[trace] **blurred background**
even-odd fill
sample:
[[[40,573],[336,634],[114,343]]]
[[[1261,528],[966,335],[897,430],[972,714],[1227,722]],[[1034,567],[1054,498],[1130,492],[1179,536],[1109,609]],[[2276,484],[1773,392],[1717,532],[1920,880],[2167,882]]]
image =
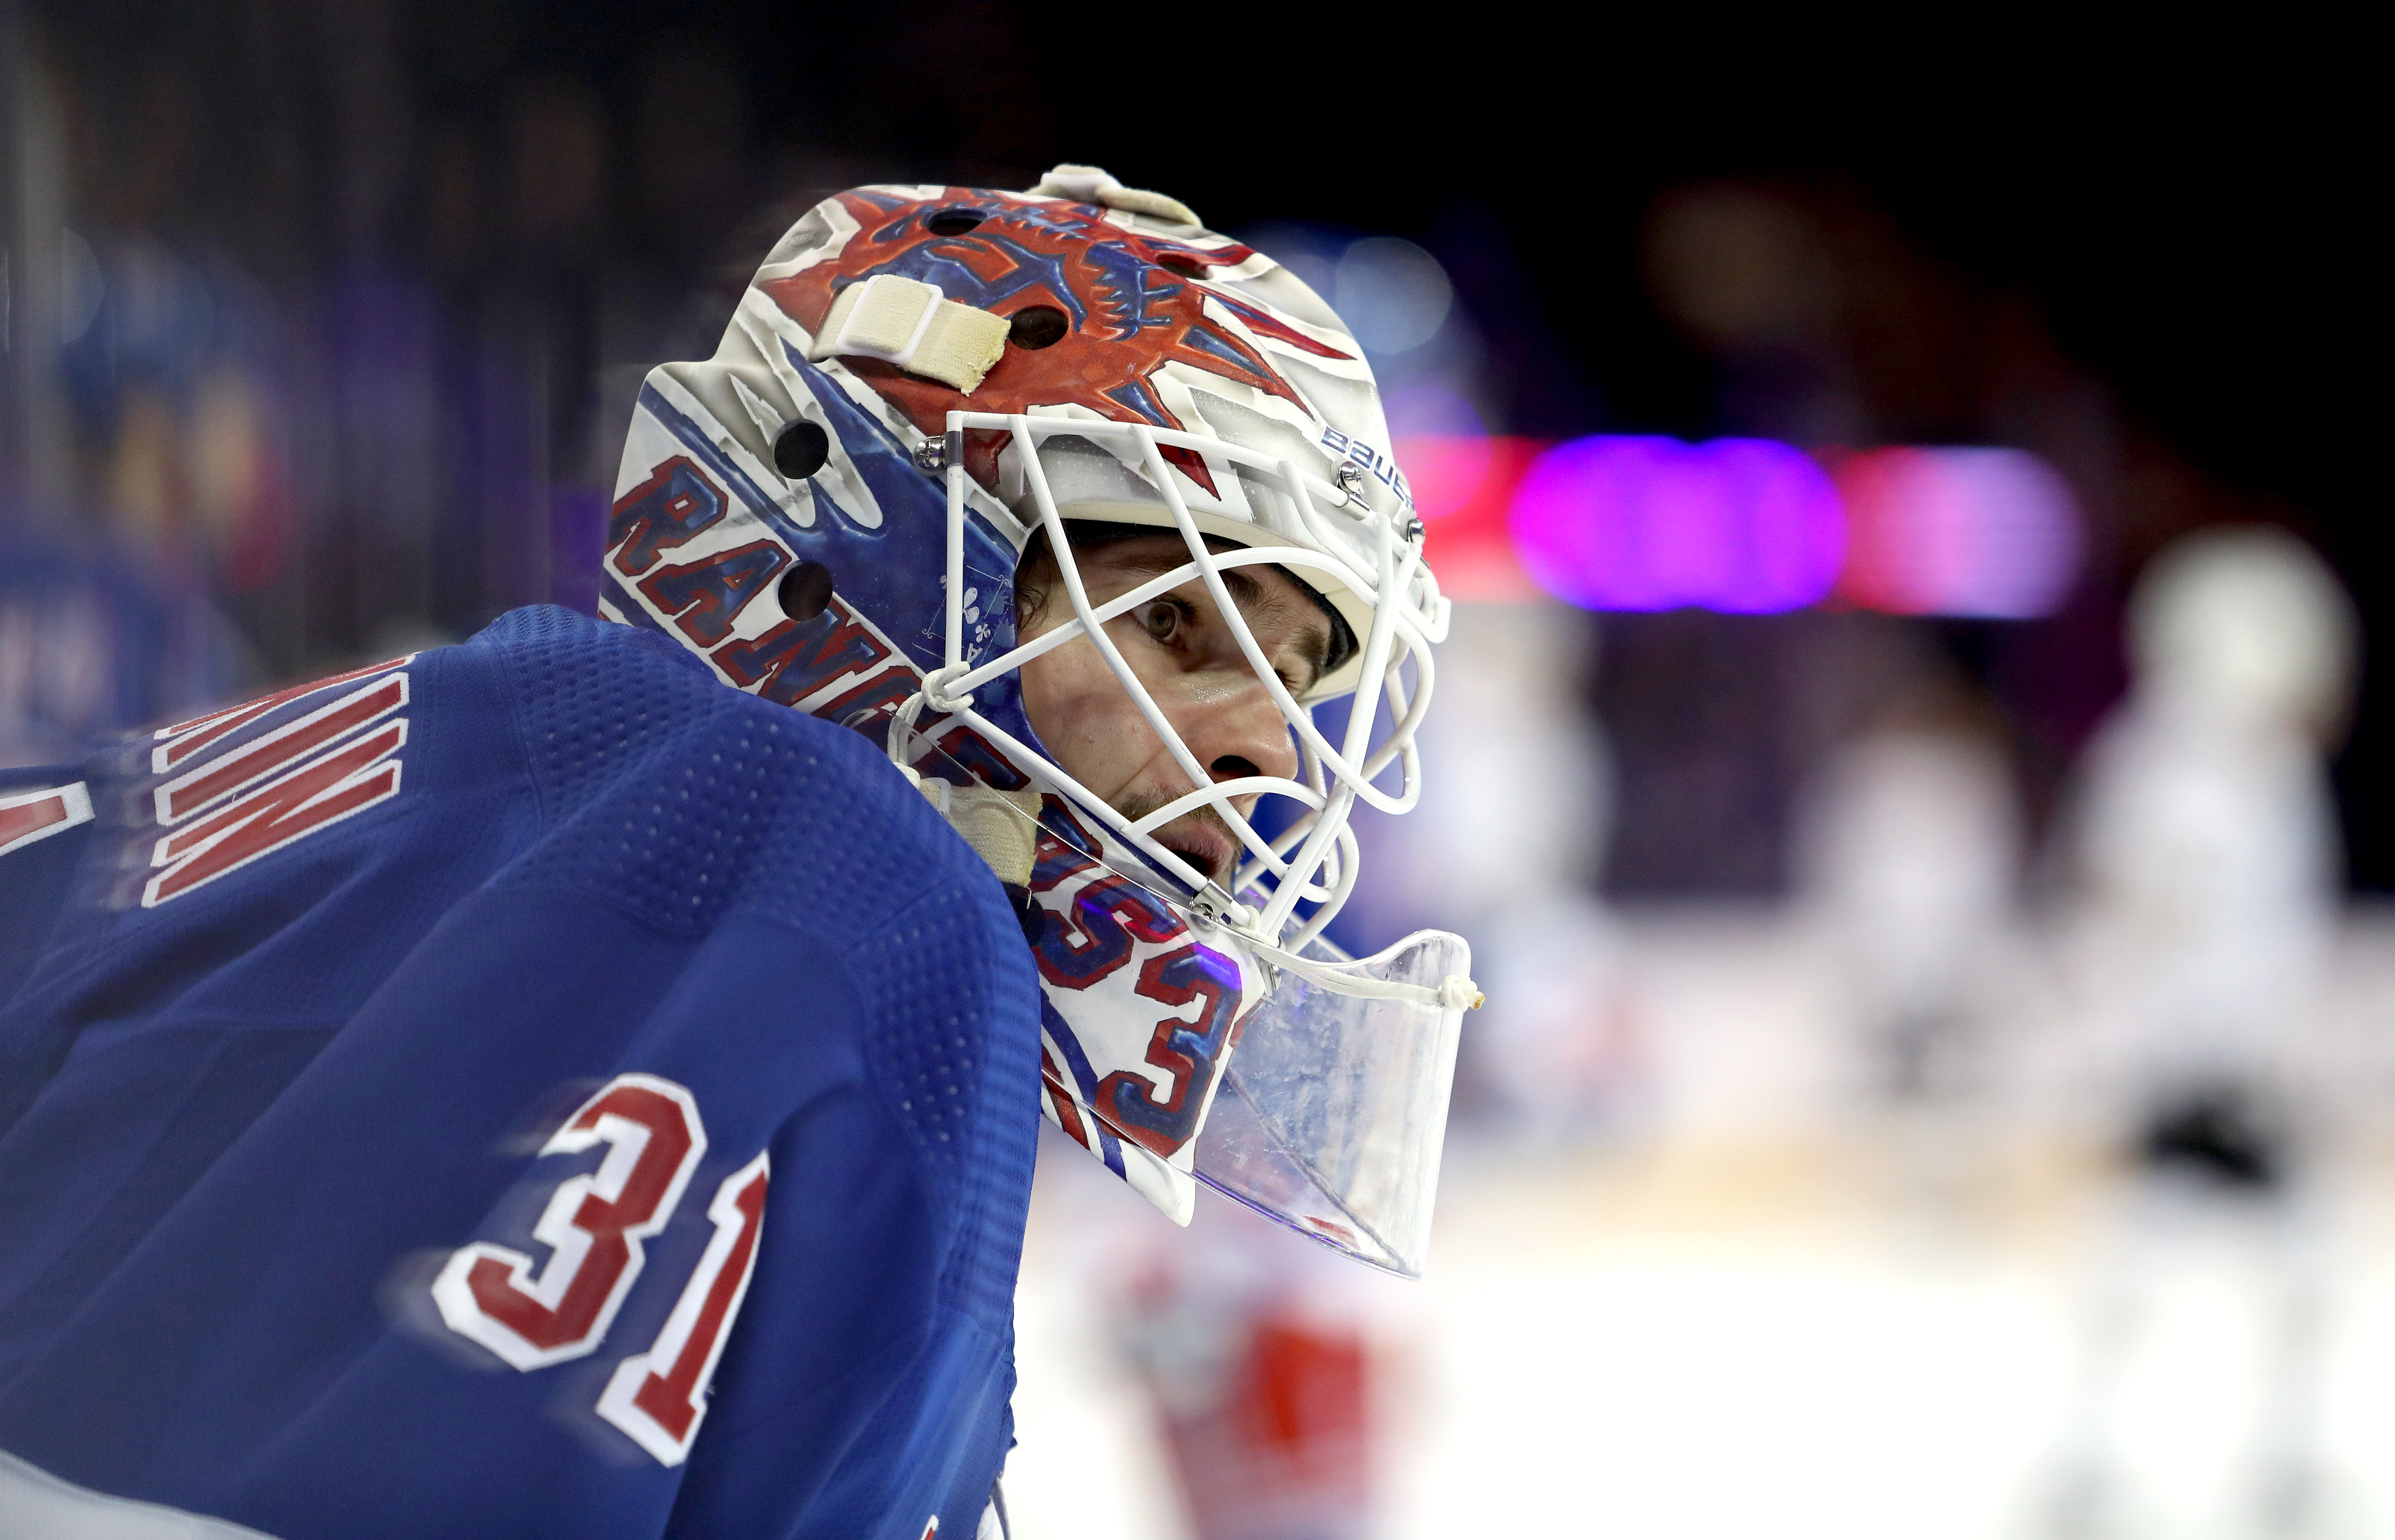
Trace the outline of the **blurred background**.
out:
[[[2379,261],[2354,46],[2322,32],[2094,31],[2024,19],[1831,26],[1360,10],[1277,17],[964,4],[875,7],[532,0],[0,0],[0,764],[65,759],[96,737],[371,657],[460,638],[518,604],[592,604],[601,528],[633,389],[655,362],[706,356],[762,250],[811,202],[866,180],[1025,188],[1064,159],[1168,192],[1302,272],[1371,351],[1456,617],[1418,816],[1369,827],[1370,889],[1341,922],[1356,947],[1434,923],[1470,934],[1492,1003],[1469,1020],[1430,1279],[1383,1280],[1208,1201],[1184,1235],[1067,1150],[1046,1151],[1022,1301],[1015,1533],[1317,1539],[1472,1534],[1991,1536],[2395,1535],[2395,1152],[2383,1110],[2395,1092],[2395,827],[2377,794],[2395,751],[2395,688],[2375,648],[2395,594],[2378,549]]]

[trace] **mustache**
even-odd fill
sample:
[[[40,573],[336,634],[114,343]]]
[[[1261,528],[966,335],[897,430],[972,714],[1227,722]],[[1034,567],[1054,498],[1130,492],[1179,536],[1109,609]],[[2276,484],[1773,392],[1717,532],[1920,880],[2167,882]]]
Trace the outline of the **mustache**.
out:
[[[1227,888],[1237,870],[1242,844],[1220,813],[1211,805],[1200,805],[1152,833],[1152,837],[1205,872],[1211,880]],[[1115,810],[1128,820],[1137,821],[1177,799],[1159,793],[1139,793],[1126,798]],[[1204,842],[1219,854],[1203,853],[1185,848],[1190,843],[1185,837],[1192,825],[1211,834],[1215,840]]]

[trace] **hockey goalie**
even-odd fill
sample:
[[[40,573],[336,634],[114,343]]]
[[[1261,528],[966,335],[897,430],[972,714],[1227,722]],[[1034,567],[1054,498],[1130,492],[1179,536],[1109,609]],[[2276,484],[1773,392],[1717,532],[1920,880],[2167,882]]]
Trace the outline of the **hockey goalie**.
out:
[[[766,256],[711,360],[657,367],[638,394],[605,544],[599,619],[549,607],[512,612],[464,644],[390,658],[121,741],[81,764],[0,776],[0,1533],[58,1535],[888,1537],[1002,1535],[1013,1290],[1040,1116],[1183,1224],[1202,1181],[1368,1266],[1422,1269],[1460,1015],[1476,1001],[1463,943],[1436,931],[1351,960],[1318,936],[1360,878],[1352,809],[1407,810],[1446,616],[1362,350],[1303,283],[1170,199],[1068,166],[1030,192],[867,186],[818,205]]]

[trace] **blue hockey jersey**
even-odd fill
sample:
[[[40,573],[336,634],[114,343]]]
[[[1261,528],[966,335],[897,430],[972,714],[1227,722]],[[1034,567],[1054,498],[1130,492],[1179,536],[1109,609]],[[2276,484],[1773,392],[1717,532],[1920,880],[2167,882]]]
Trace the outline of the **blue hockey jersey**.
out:
[[[1012,1297],[1030,1182],[1039,1088],[1037,976],[999,881],[864,737],[733,690],[656,635],[538,608],[509,614],[466,644],[413,655],[159,731],[69,771],[0,773],[0,1453],[92,1491],[221,1518],[278,1536],[880,1537],[973,1536],[1010,1440]]]

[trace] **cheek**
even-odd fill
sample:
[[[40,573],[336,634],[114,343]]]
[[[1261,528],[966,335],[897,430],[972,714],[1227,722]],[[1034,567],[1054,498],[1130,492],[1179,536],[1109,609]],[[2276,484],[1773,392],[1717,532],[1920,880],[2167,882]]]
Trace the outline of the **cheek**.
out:
[[[1027,663],[1020,671],[1022,697],[1030,724],[1062,768],[1101,797],[1111,796],[1147,756],[1155,737],[1104,659],[1086,640],[1076,640]]]

